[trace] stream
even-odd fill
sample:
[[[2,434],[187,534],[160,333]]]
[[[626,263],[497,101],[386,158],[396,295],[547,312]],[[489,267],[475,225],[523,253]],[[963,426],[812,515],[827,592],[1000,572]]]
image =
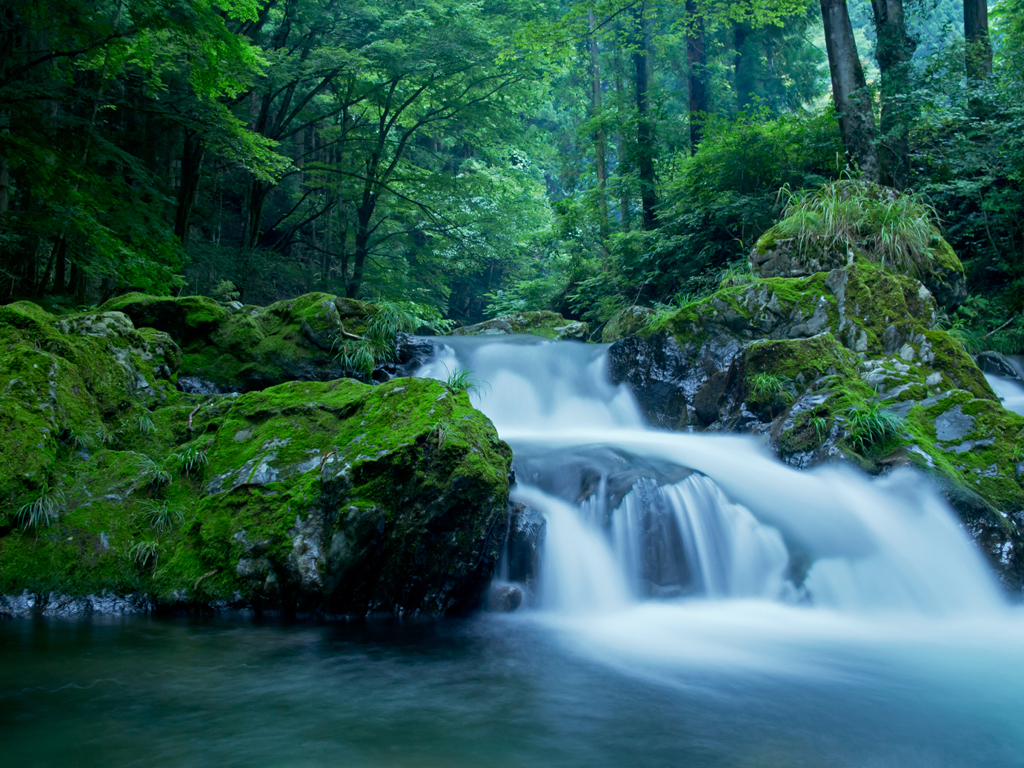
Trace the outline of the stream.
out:
[[[514,449],[514,500],[543,522],[543,542],[535,574],[513,574],[506,554],[496,579],[522,593],[524,605],[511,614],[481,613],[465,620],[287,625],[227,617],[205,620],[95,617],[83,620],[25,619],[0,621],[0,723],[5,765],[520,766],[896,767],[1024,766],[1024,611],[1010,603],[952,513],[923,477],[904,469],[876,481],[839,466],[800,472],[779,464],[753,437],[661,432],[645,426],[630,392],[607,383],[605,347],[524,337],[434,338],[435,356],[416,375],[442,378],[466,368],[479,383],[471,396]]]

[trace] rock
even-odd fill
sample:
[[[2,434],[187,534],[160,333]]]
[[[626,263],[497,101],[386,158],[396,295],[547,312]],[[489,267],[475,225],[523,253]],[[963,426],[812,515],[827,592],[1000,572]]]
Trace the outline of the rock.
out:
[[[602,343],[613,343],[629,336],[639,333],[658,314],[651,308],[633,305],[620,310],[608,321],[602,332]]]
[[[136,293],[117,297],[103,305],[102,310],[122,312],[138,326],[148,326],[167,333],[181,345],[183,356],[181,371],[188,391],[248,392],[294,380],[326,381],[350,374],[343,363],[340,353],[346,343],[366,332],[369,320],[377,311],[373,305],[324,293],[312,293],[265,307],[223,307],[207,297],[154,297]]]
[[[9,523],[20,505],[51,492],[56,484],[53,467],[56,460],[77,450],[93,451],[110,442],[121,424],[135,425],[148,409],[176,399],[177,393],[171,380],[181,361],[181,352],[165,333],[137,331],[125,315],[114,312],[56,318],[28,301],[0,307],[0,434],[0,498],[5,500],[0,516],[0,528]]]
[[[455,329],[450,335],[462,336],[512,335],[519,334],[535,335],[557,340],[585,340],[589,332],[588,324],[582,322],[566,320],[562,315],[544,310],[545,311],[524,312],[504,316],[473,325]]]
[[[508,509],[509,518],[506,556],[507,577],[509,581],[525,584],[532,590],[540,573],[540,557],[546,532],[546,523],[541,514],[534,509],[518,502],[510,502]]]
[[[519,586],[513,584],[493,583],[490,588],[488,595],[487,606],[490,611],[496,612],[509,613],[515,611],[523,602],[523,593]]]
[[[0,306],[0,423],[5,435],[0,448],[0,596],[0,613],[64,615],[195,605],[360,615],[369,611],[451,613],[479,605],[505,540],[510,452],[485,417],[470,406],[468,396],[433,380],[397,379],[376,388],[353,380],[290,382],[243,395],[214,393],[214,386],[194,379],[199,396],[177,390],[173,381],[182,353],[165,332],[134,328],[127,314],[112,310],[56,318],[30,303]],[[18,514],[31,507],[42,515]]]
[[[880,262],[884,260],[872,251],[868,234],[861,232],[856,239],[821,233],[820,216],[816,214],[797,213],[776,224],[761,236],[750,256],[750,265],[755,274],[762,278],[781,277],[805,277],[850,266],[857,257]],[[958,307],[967,297],[966,281],[962,264],[951,247],[936,228],[932,227],[931,244],[923,258],[919,260],[916,277],[924,284],[926,293],[948,312]],[[902,193],[869,182],[840,179],[824,188],[845,197],[851,194],[860,196],[868,207],[875,202],[890,203]]]
[[[208,460],[195,522],[185,531],[154,577],[159,594],[167,594],[210,572],[192,596],[208,603],[240,593],[246,602],[333,614],[400,612],[448,613],[472,607],[480,600],[504,542],[510,449],[499,441],[489,421],[470,407],[468,397],[431,380],[399,379],[374,388],[351,380],[289,383],[217,403],[212,417],[220,424],[207,450]],[[443,438],[436,425],[442,420],[450,424]]]
[[[783,461],[805,469],[826,461],[847,461],[877,474],[909,462],[951,487],[966,490],[1002,515],[963,518],[1013,592],[1024,588],[1024,550],[1016,543],[1021,523],[1009,517],[1024,508],[1024,487],[1015,452],[1024,444],[1024,418],[1003,410],[980,370],[955,339],[934,327],[936,308],[931,291],[912,278],[885,270],[857,253],[852,261],[829,272],[800,277],[756,279],[749,284],[723,287],[712,296],[682,308],[610,346],[609,371],[612,381],[629,385],[649,423],[658,427],[704,431],[744,432],[764,435]],[[882,410],[899,420],[886,438],[857,427],[857,423]]]
[[[1024,381],[1010,360],[1000,353],[990,350],[979,353],[975,358],[976,363],[983,373],[1004,377],[1014,380],[1023,385]]]

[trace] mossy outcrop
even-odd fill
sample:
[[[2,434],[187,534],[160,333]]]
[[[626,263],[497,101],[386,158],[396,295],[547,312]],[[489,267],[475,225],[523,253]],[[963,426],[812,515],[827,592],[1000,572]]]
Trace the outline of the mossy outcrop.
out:
[[[760,237],[750,255],[750,266],[755,275],[762,278],[781,277],[804,277],[851,265],[855,258],[873,261],[920,279],[944,309],[953,309],[966,299],[967,293],[964,269],[958,257],[933,222],[932,210],[908,194],[861,180],[841,180],[825,185],[817,193],[791,203],[788,215]]]
[[[245,394],[194,395],[179,391],[174,384],[185,356],[167,333],[149,328],[136,329],[126,313],[111,309],[57,318],[26,302],[1,307],[0,427],[6,437],[0,445],[0,595],[34,595],[22,601],[44,611],[47,604],[192,606],[231,605],[271,610],[361,614],[373,611],[447,613],[473,607],[480,599],[504,541],[510,453],[488,420],[470,406],[468,397],[432,380],[396,379],[376,387],[353,380],[287,382]],[[187,346],[193,329],[213,318],[221,331],[235,317],[199,302],[182,303],[161,301],[148,317],[174,330]],[[334,329],[332,313],[319,299],[308,306],[276,308],[291,324],[304,307],[312,332]],[[123,305],[138,314],[147,302],[134,299]],[[311,321],[327,316],[319,330]]]
[[[622,309],[615,313],[604,326],[601,339],[602,343],[612,343],[640,332],[649,323],[656,317],[657,312],[652,308],[634,305]]]
[[[936,303],[930,291],[917,279],[888,271],[873,261],[856,254],[848,264],[799,278],[767,278],[721,289],[711,297],[682,308],[610,348],[612,380],[630,384],[650,422],[667,428],[762,433],[781,458],[797,467],[810,467],[825,461],[846,459],[875,474],[908,463],[934,476],[968,528],[1015,592],[1024,585],[1024,418],[1003,409],[976,364],[953,337],[938,328]]]
[[[183,388],[196,392],[251,391],[293,380],[331,380],[349,374],[339,354],[345,342],[366,332],[369,321],[377,311],[374,305],[322,293],[311,293],[264,307],[243,306],[236,303],[225,307],[206,297],[194,296],[176,298],[131,294],[116,297],[103,305],[102,310],[123,312],[139,327],[151,327],[169,334],[181,347],[183,355],[181,373]]]
[[[585,340],[589,332],[588,324],[583,322],[568,320],[558,313],[544,310],[518,313],[495,318],[478,324],[455,329],[450,335],[484,336],[489,335],[513,335],[517,334],[534,335],[557,340]]]

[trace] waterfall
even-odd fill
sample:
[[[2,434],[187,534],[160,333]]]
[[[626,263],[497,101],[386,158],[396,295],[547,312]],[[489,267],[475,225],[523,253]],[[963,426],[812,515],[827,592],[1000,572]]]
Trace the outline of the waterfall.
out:
[[[926,616],[999,611],[1004,604],[994,577],[951,511],[923,476],[906,469],[872,480],[844,465],[799,471],[782,464],[754,437],[669,432],[647,427],[629,390],[608,381],[606,346],[514,337],[434,338],[435,354],[415,375],[443,379],[456,369],[468,369],[479,385],[470,396],[514,450],[512,500],[542,515],[546,526],[535,591],[541,609],[565,614],[601,613],[640,603],[751,600],[859,613],[910,612]]]

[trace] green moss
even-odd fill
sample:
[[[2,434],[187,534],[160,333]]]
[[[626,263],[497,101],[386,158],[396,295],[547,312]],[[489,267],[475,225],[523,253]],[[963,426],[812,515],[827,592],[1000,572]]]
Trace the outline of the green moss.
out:
[[[502,316],[482,323],[454,330],[451,335],[485,335],[489,333],[497,333],[534,335],[552,339],[585,339],[589,331],[588,324],[581,322],[568,320],[558,313],[544,310],[540,311],[525,312]]]

